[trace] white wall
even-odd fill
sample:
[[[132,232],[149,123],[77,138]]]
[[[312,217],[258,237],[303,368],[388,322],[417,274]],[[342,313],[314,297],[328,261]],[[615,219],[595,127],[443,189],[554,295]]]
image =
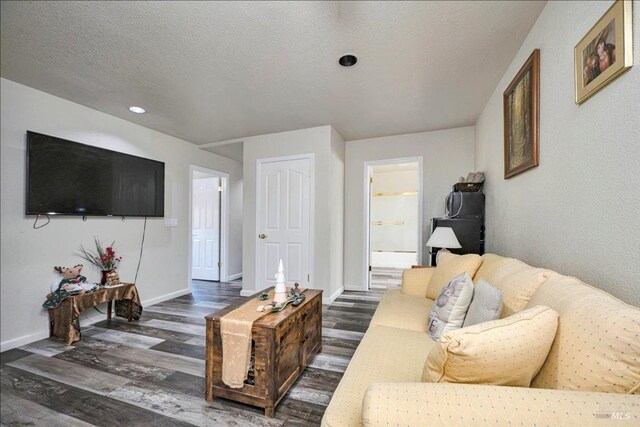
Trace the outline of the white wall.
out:
[[[634,50],[635,66],[581,105],[574,104],[573,47],[610,6],[613,2],[553,2],[548,3],[488,102],[476,125],[476,169],[486,171],[486,204],[487,251],[519,258],[531,264],[551,268],[561,273],[575,276],[632,304],[640,305],[640,225],[638,218],[640,210],[640,27],[640,2],[634,1]],[[534,48],[541,49],[540,78],[540,166],[508,180],[503,180],[503,92]]]
[[[55,265],[74,265],[83,261],[75,255],[80,245],[90,246],[95,235],[106,241],[116,240],[115,248],[124,258],[119,270],[122,281],[134,281],[144,219],[128,218],[123,222],[118,218],[91,217],[84,223],[80,217],[53,217],[50,224],[39,230],[32,229],[34,217],[25,215],[26,131],[30,130],[165,162],[165,217],[178,219],[179,227],[167,229],[162,218],[149,218],[144,250],[138,281],[141,299],[147,302],[186,292],[188,288],[188,247],[191,233],[189,229],[189,165],[192,164],[229,173],[233,192],[241,185],[242,165],[238,162],[199,150],[195,145],[1,78],[1,202],[1,261],[0,282],[2,351],[49,335],[47,312],[41,306],[53,280],[59,277],[52,271]],[[239,225],[242,207],[237,198],[231,205],[231,241],[240,242]],[[99,281],[99,272],[85,263],[84,273],[90,281]],[[237,243],[230,248],[229,259],[242,257]],[[228,273],[236,273],[232,267]]]
[[[451,187],[461,175],[464,176],[474,168],[474,127],[463,127],[454,129],[393,136],[352,141],[346,141],[345,184],[345,273],[344,277],[345,289],[362,290],[365,285],[364,262],[366,252],[365,241],[365,220],[364,216],[365,196],[364,184],[365,178],[365,162],[369,161],[419,156],[423,156],[423,184],[424,192],[423,223],[423,246],[429,237],[430,218],[444,215],[444,201]],[[428,248],[423,248],[423,264],[428,264]]]
[[[339,183],[339,178],[332,178],[332,171],[339,169],[340,155],[340,141],[335,137],[332,145],[332,126],[322,126],[313,128],[244,138],[243,169],[244,174],[243,257],[243,294],[249,294],[264,288],[266,284],[256,283],[255,272],[257,234],[256,229],[256,161],[260,159],[314,153],[314,179],[315,205],[313,214],[314,222],[313,266],[312,277],[313,288],[324,290],[323,299],[325,303],[335,290],[342,287],[332,283],[332,260],[342,258],[342,244],[339,233],[332,225],[332,218],[335,223],[335,212],[339,212],[339,207],[335,209],[335,201],[344,198]]]

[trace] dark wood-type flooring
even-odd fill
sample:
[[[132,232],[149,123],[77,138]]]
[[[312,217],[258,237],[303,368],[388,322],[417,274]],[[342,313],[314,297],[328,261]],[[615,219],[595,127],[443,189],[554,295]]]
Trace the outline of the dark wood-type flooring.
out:
[[[82,341],[68,347],[56,339],[48,339],[1,353],[1,395],[0,421],[2,425],[69,426],[180,426],[184,425],[231,426],[299,426],[319,425],[325,409],[369,323],[382,294],[378,292],[345,292],[330,306],[323,306],[323,350],[300,377],[277,408],[274,419],[265,418],[261,409],[221,399],[208,404],[204,398],[205,315],[231,304],[240,298],[241,283],[215,283],[193,281],[193,293],[145,308],[140,322],[127,323],[125,319],[105,320],[83,329]]]

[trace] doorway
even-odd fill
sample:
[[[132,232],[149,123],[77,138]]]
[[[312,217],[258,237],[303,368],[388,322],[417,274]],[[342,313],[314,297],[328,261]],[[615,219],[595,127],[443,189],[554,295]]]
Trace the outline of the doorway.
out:
[[[313,217],[313,154],[257,160],[256,187],[256,202],[257,216],[255,239],[256,237],[256,279],[260,286],[274,286],[279,260],[283,261],[287,283],[297,282],[304,287],[312,287],[313,279],[311,275],[312,267]]]
[[[213,281],[226,281],[226,264],[228,217],[228,174],[191,165],[190,208],[190,275],[192,280]]]
[[[403,270],[421,263],[422,255],[422,158],[403,158],[371,162],[366,164],[367,186],[367,228],[366,281],[367,289],[378,288],[398,288],[401,284]]]

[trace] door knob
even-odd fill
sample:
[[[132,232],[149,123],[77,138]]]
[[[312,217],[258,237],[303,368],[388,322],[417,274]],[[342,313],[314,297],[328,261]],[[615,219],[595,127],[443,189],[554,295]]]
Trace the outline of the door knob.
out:
[[[262,233],[257,236],[261,239],[266,239],[267,237],[267,235],[263,233]]]

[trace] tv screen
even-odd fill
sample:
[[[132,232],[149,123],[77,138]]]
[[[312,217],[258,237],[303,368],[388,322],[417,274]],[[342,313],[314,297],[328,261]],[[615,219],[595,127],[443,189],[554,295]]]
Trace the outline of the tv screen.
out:
[[[164,216],[164,163],[28,131],[27,136],[27,182],[26,215],[44,214],[115,216],[137,216],[160,217]]]

